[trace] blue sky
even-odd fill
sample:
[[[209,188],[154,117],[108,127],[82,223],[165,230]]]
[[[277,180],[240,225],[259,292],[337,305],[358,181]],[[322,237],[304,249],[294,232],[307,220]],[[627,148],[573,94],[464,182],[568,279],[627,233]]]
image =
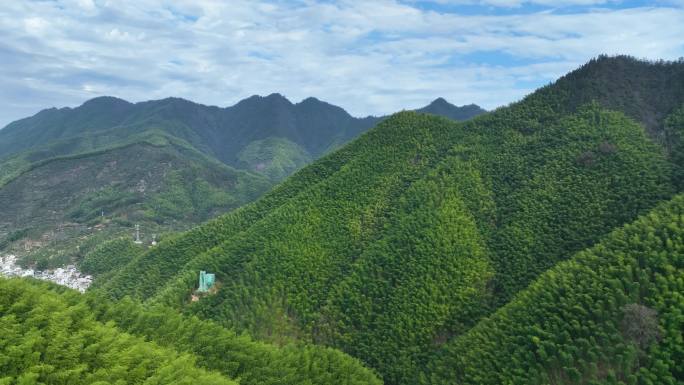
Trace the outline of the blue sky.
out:
[[[642,1],[620,0],[376,0],[350,1],[314,0],[180,0],[176,1],[47,0],[3,2],[0,8],[0,85],[0,126],[48,107],[76,106],[93,97],[111,94],[134,102],[176,96],[211,105],[227,106],[254,94],[282,93],[294,102],[313,96],[341,106],[355,115],[378,115],[423,106],[439,96],[459,105],[475,103],[489,109],[508,104],[600,54],[627,54],[646,59],[675,59],[684,56],[684,0]]]

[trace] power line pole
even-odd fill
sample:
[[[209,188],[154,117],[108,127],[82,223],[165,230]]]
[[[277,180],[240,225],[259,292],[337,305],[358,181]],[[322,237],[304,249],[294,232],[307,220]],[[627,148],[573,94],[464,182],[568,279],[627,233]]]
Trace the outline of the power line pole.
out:
[[[140,228],[139,224],[136,224],[135,226],[136,234],[136,238],[134,242],[136,244],[142,244],[142,242],[140,239]]]

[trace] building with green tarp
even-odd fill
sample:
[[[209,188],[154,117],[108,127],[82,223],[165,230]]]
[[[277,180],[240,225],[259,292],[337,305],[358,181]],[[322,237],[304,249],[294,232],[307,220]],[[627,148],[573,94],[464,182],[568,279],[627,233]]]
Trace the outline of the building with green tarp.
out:
[[[198,292],[206,292],[214,285],[215,281],[215,274],[211,273],[206,273],[205,271],[201,271],[200,273],[199,280]]]

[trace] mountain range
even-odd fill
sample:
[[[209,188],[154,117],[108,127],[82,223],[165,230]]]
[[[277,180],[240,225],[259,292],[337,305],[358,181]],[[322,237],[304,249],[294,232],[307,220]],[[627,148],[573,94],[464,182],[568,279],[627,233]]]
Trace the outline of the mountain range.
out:
[[[441,116],[406,110],[372,123],[376,125],[337,148],[338,136],[299,146],[319,158],[273,186],[270,177],[240,166],[240,158],[222,157],[182,122],[172,126],[177,134],[162,136],[182,155],[185,150],[222,168],[230,167],[238,178],[258,178],[268,184],[261,195],[187,231],[165,235],[156,247],[137,247],[130,238],[104,239],[82,248],[82,266],[98,274],[93,286],[83,295],[59,286],[27,280],[0,280],[0,323],[8,349],[0,347],[2,375],[47,383],[114,383],[307,384],[681,384],[684,379],[684,109],[684,60],[649,62],[625,56],[600,56],[519,101],[462,122]],[[173,210],[181,204],[179,187],[158,200],[160,209]],[[195,193],[196,201],[231,190],[215,185]],[[197,290],[201,271],[216,275],[209,291]],[[422,111],[447,113],[440,99]],[[153,135],[148,145],[158,149],[168,146]],[[67,169],[76,170],[82,159],[75,155],[64,160],[78,161]],[[51,178],[48,172],[25,186]]]
[[[31,117],[11,123],[0,131],[0,231],[0,246],[22,256],[23,264],[39,263],[39,268],[56,266],[79,259],[89,250],[103,240],[131,233],[134,224],[142,225],[148,240],[155,234],[184,229],[253,200],[296,170],[347,142],[383,119],[379,117],[354,118],[341,108],[310,97],[295,105],[278,93],[265,97],[253,96],[227,108],[211,107],[176,98],[134,103],[111,97],[95,98],[76,108],[46,109]],[[424,110],[464,120],[485,111],[475,106],[456,107],[439,98]]]

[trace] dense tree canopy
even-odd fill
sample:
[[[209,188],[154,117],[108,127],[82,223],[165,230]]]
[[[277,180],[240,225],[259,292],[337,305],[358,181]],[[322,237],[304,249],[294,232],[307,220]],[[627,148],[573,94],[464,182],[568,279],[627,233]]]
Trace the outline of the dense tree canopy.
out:
[[[680,63],[646,63],[620,57],[599,59],[513,105],[464,123],[412,112],[398,113],[340,150],[303,169],[258,201],[161,244],[157,249],[136,257],[108,282],[102,282],[100,290],[115,299],[130,295],[139,300],[167,305],[272,342],[308,341],[340,348],[377,370],[388,385],[430,380],[432,374],[424,368],[442,369],[436,362],[455,343],[481,325],[550,268],[602,240],[615,229],[634,220],[673,195],[678,188],[678,113],[675,107],[683,104]],[[217,273],[219,291],[196,302],[189,301],[200,269]],[[657,81],[628,82],[628,76],[641,71]],[[649,105],[649,115],[636,114],[640,102]],[[482,366],[495,379],[504,372]],[[146,271],[146,280],[135,280],[135,271]],[[619,81],[603,88],[595,87],[609,79]],[[674,100],[660,101],[658,91]],[[435,382],[449,382],[448,377],[436,377]]]
[[[684,195],[679,195],[633,223],[615,231],[594,247],[579,253],[540,276],[536,281],[493,315],[443,347],[420,380],[424,383],[507,384],[681,384],[684,379],[682,335],[684,328]]]
[[[0,384],[237,384],[253,385],[262,384],[344,384],[348,385],[381,384],[373,372],[363,367],[358,360],[330,348],[289,344],[281,347],[253,341],[247,335],[238,335],[213,323],[181,315],[171,309],[158,306],[147,308],[129,299],[113,303],[100,296],[90,294],[82,295],[72,290],[35,281],[0,279],[0,326],[3,332],[0,336]]]
[[[218,374],[197,367],[193,356],[166,348],[123,332],[110,323],[101,323],[95,320],[88,307],[81,303],[71,303],[66,299],[41,287],[19,280],[0,279],[0,369],[0,383],[10,385],[67,384],[71,385],[86,384],[197,384],[228,385],[237,383]]]

